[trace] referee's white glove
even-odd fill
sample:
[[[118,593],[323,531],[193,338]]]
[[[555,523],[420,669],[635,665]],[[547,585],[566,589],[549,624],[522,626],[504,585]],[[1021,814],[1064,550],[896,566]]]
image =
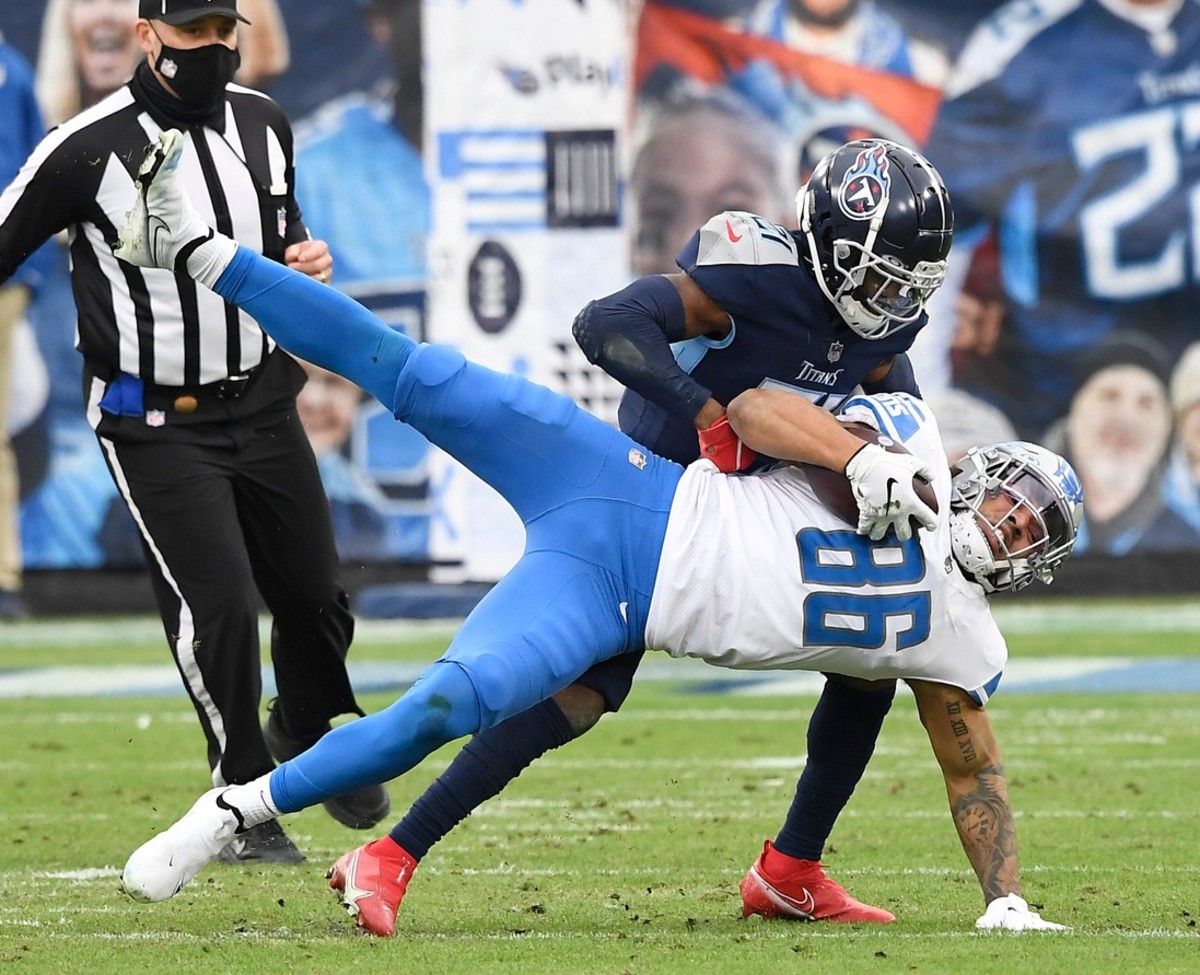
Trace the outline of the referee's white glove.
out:
[[[927,464],[911,454],[890,452],[874,443],[867,443],[855,453],[846,466],[845,472],[859,506],[858,533],[868,535],[873,540],[882,539],[890,527],[894,527],[899,541],[905,541],[912,536],[910,517],[915,517],[922,527],[932,531],[937,529],[937,515],[917,495],[913,486],[914,476],[930,483],[934,474]]]
[[[981,930],[1036,931],[1060,931],[1069,930],[1066,926],[1045,920],[1036,912],[1029,909],[1027,902],[1014,892],[990,901],[985,912],[976,922],[976,928]]]

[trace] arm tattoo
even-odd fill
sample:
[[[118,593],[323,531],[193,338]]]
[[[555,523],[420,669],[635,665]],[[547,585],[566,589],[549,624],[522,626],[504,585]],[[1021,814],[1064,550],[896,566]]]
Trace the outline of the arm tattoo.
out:
[[[964,849],[978,877],[985,896],[988,901],[1012,891],[1019,891],[1015,827],[1008,799],[1005,773],[1002,763],[974,766],[971,780],[958,779],[965,789],[952,788],[950,797],[951,811]],[[965,766],[971,768],[978,759],[966,722],[959,717],[961,706],[951,702],[947,707],[949,722]]]
[[[969,766],[977,761],[977,756],[975,748],[971,740],[968,725],[960,716],[962,711],[961,705],[956,702],[949,702],[946,706],[948,715],[950,716],[949,725],[954,735],[964,762]]]
[[[974,789],[954,796],[951,804],[953,817],[965,851],[975,870],[988,901],[1012,891],[1018,891],[1017,849],[1014,823],[1004,788],[1003,766],[984,766],[977,770]]]

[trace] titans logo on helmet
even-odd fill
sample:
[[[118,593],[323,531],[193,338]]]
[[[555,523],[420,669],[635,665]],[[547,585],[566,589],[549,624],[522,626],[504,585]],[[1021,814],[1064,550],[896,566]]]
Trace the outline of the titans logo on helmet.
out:
[[[885,145],[877,145],[859,152],[854,164],[844,174],[838,196],[839,205],[843,212],[852,219],[867,220],[872,218],[888,203],[890,184],[889,165],[886,155],[887,149]]]

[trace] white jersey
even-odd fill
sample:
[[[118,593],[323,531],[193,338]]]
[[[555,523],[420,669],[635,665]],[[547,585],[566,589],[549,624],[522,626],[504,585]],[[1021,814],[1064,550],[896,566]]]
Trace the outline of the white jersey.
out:
[[[696,461],[684,472],[672,505],[646,627],[646,647],[731,668],[817,670],[868,679],[914,678],[960,686],[983,705],[996,687],[1008,653],[981,587],[967,579],[951,556],[948,519],[941,517],[936,532],[919,531],[910,541],[871,541],[819,503],[800,468],[786,464],[753,476],[724,476],[707,460]],[[950,474],[934,418],[926,405],[906,394],[851,397],[839,416],[866,423],[903,444],[935,470],[934,487],[941,513],[949,512]]]

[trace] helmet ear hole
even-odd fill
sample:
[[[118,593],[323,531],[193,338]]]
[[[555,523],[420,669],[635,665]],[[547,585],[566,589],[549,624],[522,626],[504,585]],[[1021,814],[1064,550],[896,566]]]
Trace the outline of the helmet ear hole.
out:
[[[838,260],[843,261],[850,257],[850,246],[843,242],[838,242],[835,247],[835,253]]]

